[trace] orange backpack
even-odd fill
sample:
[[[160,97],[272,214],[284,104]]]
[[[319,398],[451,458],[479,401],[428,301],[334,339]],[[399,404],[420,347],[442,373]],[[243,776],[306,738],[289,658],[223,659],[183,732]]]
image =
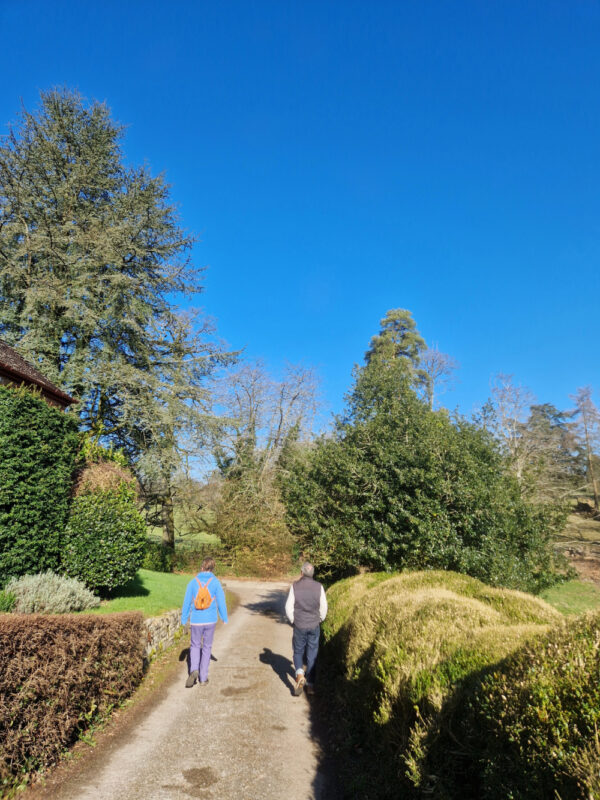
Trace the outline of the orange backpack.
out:
[[[211,595],[207,587],[212,579],[212,576],[203,586],[197,577],[194,579],[198,582],[199,588],[194,600],[194,607],[198,610],[204,610],[209,608],[214,598]]]

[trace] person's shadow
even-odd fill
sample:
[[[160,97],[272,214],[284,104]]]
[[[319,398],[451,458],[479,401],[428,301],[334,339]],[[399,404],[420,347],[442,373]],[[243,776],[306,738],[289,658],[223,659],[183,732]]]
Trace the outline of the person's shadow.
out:
[[[188,646],[180,651],[179,657],[179,661],[182,662],[185,660],[187,662],[188,670],[189,672],[190,668],[190,647]],[[215,662],[219,660],[211,653],[210,660]]]
[[[263,648],[263,652],[259,654],[259,660],[263,663],[270,665],[274,671],[291,693],[293,693],[293,689],[294,671],[289,658],[279,654],[274,653],[268,648]]]

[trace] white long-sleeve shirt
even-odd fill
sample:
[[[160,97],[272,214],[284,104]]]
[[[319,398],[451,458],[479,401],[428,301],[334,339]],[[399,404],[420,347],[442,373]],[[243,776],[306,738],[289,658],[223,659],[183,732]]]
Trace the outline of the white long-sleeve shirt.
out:
[[[285,612],[288,619],[293,626],[294,621],[294,612],[295,600],[294,587],[292,583],[289,591],[285,606]],[[323,586],[321,586],[319,608],[319,613],[320,621],[323,622],[326,617],[328,610],[328,606],[325,592]]]

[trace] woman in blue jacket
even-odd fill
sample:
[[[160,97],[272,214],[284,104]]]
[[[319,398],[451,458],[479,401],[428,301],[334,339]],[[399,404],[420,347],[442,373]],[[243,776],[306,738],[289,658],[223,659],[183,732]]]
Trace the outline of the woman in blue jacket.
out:
[[[201,572],[188,584],[182,607],[181,625],[185,625],[190,617],[191,629],[191,638],[189,668],[189,675],[186,682],[186,688],[192,688],[198,679],[200,686],[208,684],[208,673],[213,639],[219,615],[225,625],[228,621],[225,595],[220,582],[213,573],[215,562],[213,558],[207,557],[202,561]]]

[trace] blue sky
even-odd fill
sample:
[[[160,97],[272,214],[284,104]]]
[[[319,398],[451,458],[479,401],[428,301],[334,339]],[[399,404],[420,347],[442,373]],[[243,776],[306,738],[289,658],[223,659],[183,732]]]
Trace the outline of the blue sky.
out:
[[[353,363],[360,361],[388,308],[410,308],[424,337],[461,362],[456,388],[443,399],[467,413],[487,398],[492,375],[510,372],[544,401],[568,408],[570,392],[590,383],[598,393],[600,201],[600,1],[561,2],[306,2],[227,2],[127,0],[0,0],[0,125],[15,119],[21,102],[33,109],[39,90],[63,84],[110,105],[114,117],[128,126],[123,150],[131,163],[147,162],[154,173],[165,171],[185,226],[200,235],[194,263],[208,267],[202,304],[232,348],[245,347],[248,357],[262,357],[275,371],[287,360],[317,366],[329,408],[340,411]]]

